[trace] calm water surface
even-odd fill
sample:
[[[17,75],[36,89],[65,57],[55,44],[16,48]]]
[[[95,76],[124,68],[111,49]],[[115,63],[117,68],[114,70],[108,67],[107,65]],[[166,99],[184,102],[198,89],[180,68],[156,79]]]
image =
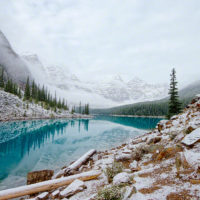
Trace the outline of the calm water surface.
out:
[[[120,144],[128,140],[129,139],[144,133],[148,130],[154,128],[160,119],[152,118],[140,118],[118,117],[101,116],[93,119],[71,120],[64,119],[25,121],[9,122],[0,122],[0,190],[9,188],[25,184],[26,180],[26,174],[31,171],[46,169],[52,169],[56,170],[76,159],[92,148],[99,150],[103,150],[111,148]]]

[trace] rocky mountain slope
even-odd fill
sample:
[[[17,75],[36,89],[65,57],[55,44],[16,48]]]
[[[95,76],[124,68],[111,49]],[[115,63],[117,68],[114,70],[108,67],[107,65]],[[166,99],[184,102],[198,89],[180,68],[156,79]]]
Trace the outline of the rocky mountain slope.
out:
[[[30,71],[28,67],[21,57],[13,50],[9,42],[3,33],[0,30],[0,66],[3,66],[5,70],[7,76],[11,78],[17,83],[21,84],[25,83],[26,80],[29,75],[30,79],[32,76]]]
[[[186,107],[182,114],[174,116],[169,120],[163,120],[159,122],[154,130],[131,140],[121,146],[102,152],[98,152],[91,150],[85,154],[79,159],[67,167],[65,166],[53,176],[53,171],[49,170],[30,173],[27,180],[34,185],[29,185],[29,189],[38,188],[39,194],[36,194],[34,199],[66,199],[75,200],[79,199],[88,200],[110,200],[114,199],[123,200],[144,200],[151,199],[158,200],[162,199],[171,200],[196,200],[200,199],[200,111],[200,94]],[[0,196],[5,194],[14,193],[27,187],[22,187],[0,192]],[[44,180],[53,179],[45,182],[33,184],[35,182],[41,181],[42,176]],[[49,190],[42,189],[45,185],[49,185]],[[63,187],[58,187],[60,183]]]
[[[76,114],[72,114],[68,111],[63,110],[59,110],[55,112],[51,110],[44,109],[41,105],[33,103],[27,102],[29,101],[24,101],[17,96],[6,92],[0,89],[0,121],[16,120],[33,119],[55,118],[80,118],[87,117],[87,116]]]

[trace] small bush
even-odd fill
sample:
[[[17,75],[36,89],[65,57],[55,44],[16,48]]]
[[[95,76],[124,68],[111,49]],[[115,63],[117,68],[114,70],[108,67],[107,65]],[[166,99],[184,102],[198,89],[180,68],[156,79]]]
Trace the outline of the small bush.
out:
[[[146,145],[142,145],[138,147],[137,147],[132,154],[132,158],[137,161],[140,161],[144,155],[144,154],[148,154],[150,152],[150,148],[149,147],[151,146]]]
[[[107,187],[99,190],[96,198],[94,199],[97,200],[122,200],[123,196],[123,193],[120,187],[115,185],[110,186],[112,187]]]
[[[119,173],[121,173],[123,170],[123,164],[119,162],[113,162],[112,166],[111,167],[107,167],[105,173],[107,177],[109,183],[111,183],[113,179],[113,177]]]
[[[50,119],[51,117],[52,119],[56,117],[55,116],[52,112],[50,115]]]

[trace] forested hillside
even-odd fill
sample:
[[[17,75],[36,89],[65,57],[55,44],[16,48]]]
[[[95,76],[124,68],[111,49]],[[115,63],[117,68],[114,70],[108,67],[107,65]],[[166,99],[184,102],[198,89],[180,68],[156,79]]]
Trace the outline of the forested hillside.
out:
[[[121,115],[125,115],[152,116],[166,116],[168,113],[168,97],[164,99],[155,101],[151,101],[138,103],[126,105],[105,109],[91,109],[92,114],[102,114]],[[182,105],[182,109],[183,108],[188,104],[189,104],[191,100],[196,94],[200,93],[200,81],[196,81],[179,91],[179,94]]]

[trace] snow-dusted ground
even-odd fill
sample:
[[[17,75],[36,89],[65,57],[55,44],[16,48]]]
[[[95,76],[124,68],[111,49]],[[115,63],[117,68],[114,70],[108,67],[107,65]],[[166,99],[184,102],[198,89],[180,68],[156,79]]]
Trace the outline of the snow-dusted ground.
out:
[[[60,118],[85,118],[90,117],[86,115],[74,114],[70,114],[70,112],[66,110],[57,110],[57,112],[55,112],[51,110],[47,110],[43,108],[39,105],[37,104],[24,101],[15,95],[5,92],[4,91],[0,89],[0,121],[14,120],[27,119],[36,119],[53,118],[51,117]]]
[[[170,200],[175,199],[179,200],[190,199],[195,200],[200,199],[200,143],[198,137],[200,129],[200,97],[197,97],[184,111],[183,113],[173,117],[169,120],[163,120],[159,122],[155,130],[133,139],[118,147],[102,152],[98,152],[92,156],[90,160],[75,171],[73,173],[78,174],[87,171],[99,170],[101,173],[97,180],[92,180],[84,182],[84,184],[80,181],[76,181],[81,184],[81,189],[77,188],[77,190],[71,186],[67,186],[48,191],[44,191],[40,194],[37,194],[35,199],[39,199],[39,195],[48,193],[48,199],[55,199],[54,195],[56,194],[56,199],[85,200],[95,200],[99,189],[112,187],[113,184],[123,184],[119,190],[121,190],[123,194],[123,200],[145,200],[149,199],[158,200],[165,199]],[[121,172],[116,173],[111,182],[109,183],[105,173],[106,169],[112,166],[114,161],[122,162],[123,168]],[[65,192],[62,191],[67,191],[67,197],[64,197]]]

